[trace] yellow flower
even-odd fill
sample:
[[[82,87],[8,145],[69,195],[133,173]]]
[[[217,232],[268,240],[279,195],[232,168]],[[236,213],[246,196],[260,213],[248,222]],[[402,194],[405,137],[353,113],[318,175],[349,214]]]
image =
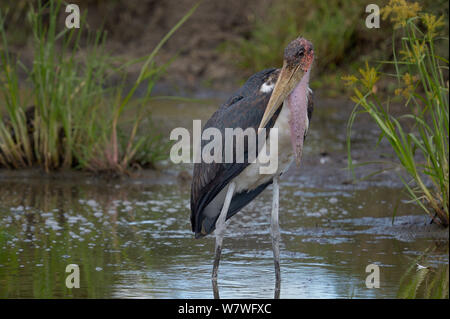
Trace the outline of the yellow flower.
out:
[[[366,63],[366,68],[364,69],[359,69],[360,74],[362,75],[361,82],[365,88],[366,88],[370,91],[374,92],[375,91],[374,87],[379,78],[377,74],[377,72],[373,67],[369,67],[367,60]]]
[[[409,3],[405,0],[390,0],[389,4],[385,7],[381,9],[383,19],[387,19],[390,15],[390,19],[394,24],[394,28],[405,27],[408,19],[417,16],[419,11],[423,8],[416,2],[412,3]]]
[[[411,76],[411,74],[407,73],[405,73],[402,77],[403,81],[405,85],[405,88],[397,88],[395,91],[395,95],[402,95],[407,99],[414,93],[415,89],[415,82],[417,82],[418,78],[417,76]]]
[[[425,40],[421,42],[417,41],[412,45],[411,49],[408,45],[406,50],[400,50],[400,54],[403,56],[402,60],[408,62],[413,63],[420,62],[424,53],[426,49],[426,45]]]
[[[369,67],[367,60],[365,69],[359,69],[359,72],[362,76],[359,78],[353,75],[342,76],[341,79],[348,82],[344,85],[352,87],[353,85],[353,90],[355,95],[351,97],[351,100],[357,103],[364,100],[364,96],[360,89],[354,84],[359,83],[365,88],[364,93],[366,90],[371,93],[376,93],[377,89],[376,85],[375,85],[379,78],[377,71],[373,67]]]
[[[427,32],[429,39],[433,39],[438,33],[435,31],[441,27],[445,26],[444,19],[443,15],[437,19],[435,15],[426,13],[421,16],[421,17],[424,24],[427,28]]]
[[[408,86],[412,85],[412,84],[418,80],[418,77],[416,76],[412,76],[408,73],[405,73],[402,78],[403,78],[404,83]]]
[[[346,76],[342,76],[341,79],[347,83],[344,83],[345,86],[351,87],[356,83],[358,82],[358,78],[355,77],[357,76],[352,75],[348,75]]]
[[[360,103],[364,98],[363,94],[356,88],[354,88],[355,97],[354,95],[353,97],[352,95],[351,100],[356,103]]]

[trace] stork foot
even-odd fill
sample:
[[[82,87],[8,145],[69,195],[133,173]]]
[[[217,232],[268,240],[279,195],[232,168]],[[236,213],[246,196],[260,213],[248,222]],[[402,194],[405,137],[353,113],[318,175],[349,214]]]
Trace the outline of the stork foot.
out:
[[[213,281],[217,281],[219,264],[220,264],[221,251],[222,249],[221,245],[217,245],[217,242],[216,244],[215,257],[213,266],[212,279]],[[216,241],[218,240],[217,238]]]
[[[216,256],[214,262],[212,276],[212,283],[214,299],[220,299],[218,283],[217,284],[217,279],[219,264],[220,261],[221,247],[217,247],[216,250]]]

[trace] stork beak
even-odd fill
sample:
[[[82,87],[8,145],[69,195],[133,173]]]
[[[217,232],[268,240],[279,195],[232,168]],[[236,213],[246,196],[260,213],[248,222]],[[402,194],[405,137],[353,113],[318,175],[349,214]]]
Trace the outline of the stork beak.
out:
[[[286,62],[285,62],[278,78],[267,106],[262,118],[259,128],[264,128],[275,113],[282,105],[284,101],[292,91],[296,85],[302,77],[304,73],[299,64],[296,66],[290,69],[286,67]]]

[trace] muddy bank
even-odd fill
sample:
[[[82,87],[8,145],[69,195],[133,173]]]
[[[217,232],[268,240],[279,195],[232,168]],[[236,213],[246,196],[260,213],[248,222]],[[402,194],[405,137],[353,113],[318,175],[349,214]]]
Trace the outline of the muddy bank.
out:
[[[351,136],[351,156],[355,166],[353,173],[348,169],[347,136],[347,121],[354,106],[353,102],[345,98],[333,99],[322,97],[322,92],[318,90],[315,94],[314,103],[315,107],[308,134],[300,167],[292,165],[282,178],[287,183],[295,184],[301,187],[306,187],[330,189],[366,189],[370,187],[384,187],[401,188],[403,184],[398,176],[403,174],[400,168],[388,170],[368,179],[363,178],[375,171],[391,168],[397,160],[389,144],[385,139],[375,147],[380,131],[367,114],[361,115],[354,124]],[[147,169],[129,170],[129,175],[117,176],[106,174],[97,174],[85,171],[76,171],[66,170],[47,173],[40,169],[10,170],[0,169],[0,178],[38,180],[83,180],[87,179],[103,181],[116,180],[126,183],[141,182],[147,184],[160,184],[189,183],[192,174],[193,164],[173,164],[167,159],[156,164],[156,170]],[[227,97],[227,93],[223,92],[213,99],[204,99],[200,101],[159,101],[151,102],[152,118],[157,125],[154,129],[161,133],[164,139],[169,140],[171,130],[178,127],[185,127],[192,134],[192,120],[201,120],[202,126],[212,114]],[[356,166],[366,162],[378,162],[368,165]],[[209,95],[214,95],[214,91],[209,91]]]

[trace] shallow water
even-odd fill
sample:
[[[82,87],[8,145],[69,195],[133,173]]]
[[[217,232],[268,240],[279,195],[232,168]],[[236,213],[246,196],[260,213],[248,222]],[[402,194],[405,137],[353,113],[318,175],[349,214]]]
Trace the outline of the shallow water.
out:
[[[171,167],[166,175],[119,180],[107,180],[73,174],[42,176],[36,172],[15,174],[0,172],[0,298],[69,298],[76,297],[105,298],[213,298],[213,292],[210,278],[213,258],[214,238],[210,236],[196,241],[190,231],[189,212],[189,184],[175,179],[178,169],[189,169],[189,165],[181,168]],[[417,263],[439,270],[448,268],[448,230],[438,230],[415,205],[407,203],[405,195],[395,182],[342,185],[338,172],[332,180],[317,177],[310,171],[323,172],[323,176],[333,174],[332,164],[336,165],[338,155],[327,162],[308,166],[283,177],[280,183],[281,267],[281,298],[391,298],[397,296],[404,274]],[[226,234],[219,273],[219,289],[221,298],[272,298],[274,293],[274,275],[269,225],[271,201],[271,187],[230,221]],[[341,152],[345,150],[345,127],[343,120],[333,117],[336,108],[330,108],[316,115],[317,124],[310,134],[304,156],[312,157],[327,145],[326,152]],[[154,117],[166,118],[173,127],[177,122],[171,116],[178,120],[178,125],[189,125],[189,119],[179,119],[187,107],[170,105],[165,111],[155,108]],[[68,289],[65,285],[68,264],[79,264],[81,288]],[[366,268],[370,263],[380,266],[380,288],[366,288]],[[213,108],[192,111],[193,117],[207,118]],[[368,131],[360,140],[377,138]],[[344,126],[344,133],[335,131]],[[331,121],[323,123],[323,116]]]
[[[91,297],[212,298],[210,275],[212,264],[213,238],[194,240],[189,228],[188,187],[176,184],[156,185],[110,182],[99,182],[89,179],[74,182],[55,180],[30,179],[26,181],[3,181],[0,187],[0,297]],[[399,280],[414,259],[428,248],[436,244],[431,233],[417,238],[400,225],[407,223],[421,224],[428,221],[413,207],[401,202],[399,210],[409,214],[397,217],[392,228],[392,204],[384,199],[393,191],[387,188],[374,188],[370,190],[328,191],[317,189],[302,189],[281,183],[282,193],[280,222],[282,231],[281,255],[282,263],[281,298],[340,298],[395,297],[399,286]],[[274,276],[270,236],[268,232],[270,199],[270,192],[265,192],[261,197],[232,219],[228,228],[219,276],[220,297],[255,298],[273,297]],[[79,264],[81,288],[68,290],[64,285],[66,276],[65,267],[69,264]],[[366,266],[372,263],[380,265],[380,289],[369,289],[365,287]],[[427,266],[440,267],[449,262],[445,247],[437,250],[426,258]]]

